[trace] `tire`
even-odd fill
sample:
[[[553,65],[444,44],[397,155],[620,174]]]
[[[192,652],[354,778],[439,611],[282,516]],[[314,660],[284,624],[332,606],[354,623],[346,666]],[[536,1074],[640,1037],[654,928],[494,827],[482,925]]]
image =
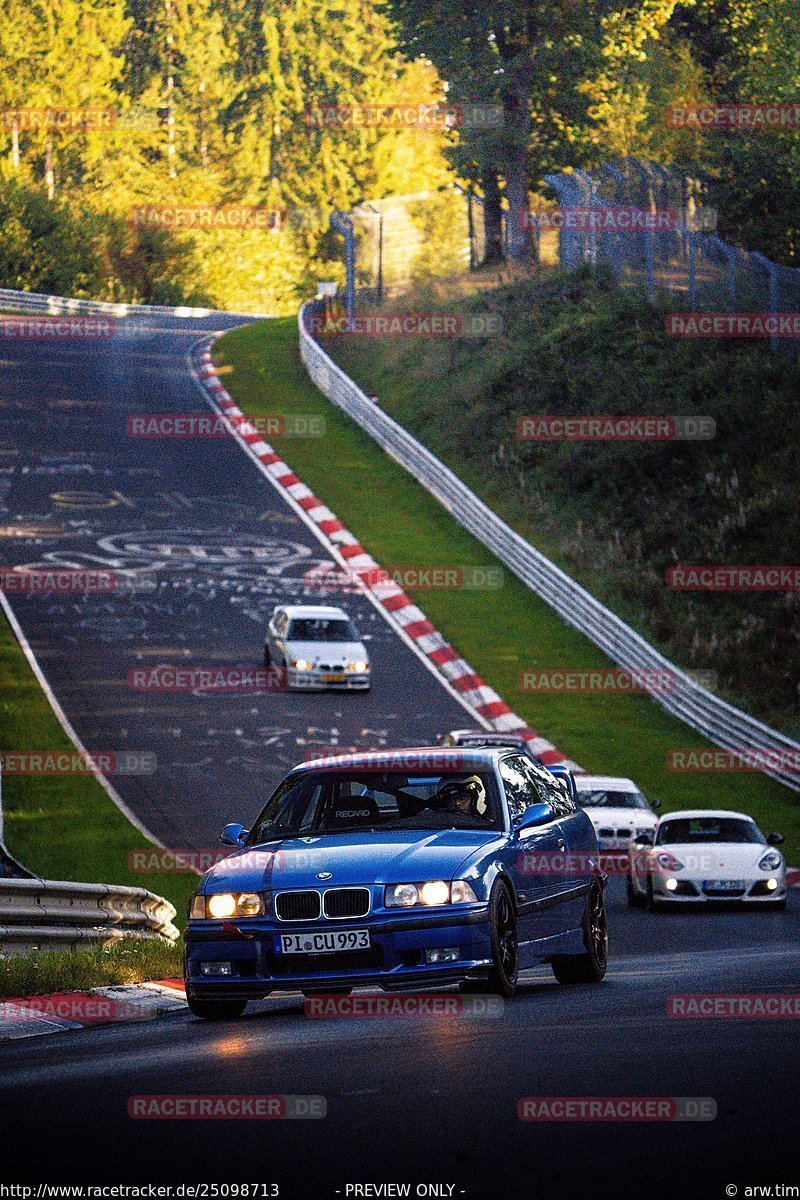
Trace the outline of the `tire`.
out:
[[[578,955],[560,956],[552,960],[553,973],[560,984],[599,983],[606,974],[608,958],[608,944],[606,911],[603,890],[599,881],[595,879],[590,884],[584,908],[583,929],[585,952]]]
[[[627,875],[626,882],[626,888],[627,902],[630,907],[637,908],[642,908],[644,903],[642,897],[634,889],[631,877]]]
[[[235,1019],[244,1013],[247,1003],[245,999],[217,1000],[203,1000],[195,998],[187,989],[187,1003],[190,1011],[194,1016],[209,1020],[222,1020]]]
[[[652,880],[652,876],[648,875],[646,887],[646,898],[645,903],[647,911],[652,913],[659,910],[659,904],[654,895]]]
[[[492,954],[493,965],[489,973],[487,984],[487,991],[509,998],[513,996],[517,988],[518,970],[518,945],[516,915],[510,890],[504,882],[500,881],[493,888],[490,900],[490,911]]]

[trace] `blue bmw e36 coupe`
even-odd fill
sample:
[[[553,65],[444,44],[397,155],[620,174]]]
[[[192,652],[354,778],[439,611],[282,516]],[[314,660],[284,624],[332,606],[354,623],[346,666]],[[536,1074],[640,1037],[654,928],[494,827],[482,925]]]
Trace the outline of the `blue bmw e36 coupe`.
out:
[[[222,836],[236,851],[203,876],[191,902],[185,937],[185,989],[191,1012],[207,1019],[239,1016],[249,1001],[279,991],[346,993],[361,985],[393,990],[450,984],[512,996],[521,970],[548,962],[560,983],[599,982],[605,974],[608,952],[603,873],[592,823],[574,801],[564,781],[513,748],[438,748],[370,751],[308,762],[291,771],[266,803],[251,830],[228,824]]]

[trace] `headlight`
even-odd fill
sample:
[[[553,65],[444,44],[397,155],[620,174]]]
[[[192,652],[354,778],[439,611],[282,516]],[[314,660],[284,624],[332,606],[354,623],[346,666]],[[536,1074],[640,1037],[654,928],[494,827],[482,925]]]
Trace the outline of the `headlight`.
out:
[[[645,834],[652,834],[653,826],[646,826],[642,827],[637,827],[635,830],[635,835],[638,837]]]
[[[307,671],[311,669],[312,664],[307,660],[300,658],[292,663],[293,668],[299,671]]]
[[[366,673],[369,669],[369,664],[364,660],[356,660],[356,661],[348,664],[347,669],[348,671],[361,674]]]
[[[387,886],[385,893],[385,906],[390,907],[437,906],[452,904],[474,903],[478,900],[469,882],[458,880],[451,883],[439,880],[421,883],[406,883]]]
[[[678,860],[671,854],[667,852],[660,852],[656,857],[656,862],[661,869],[667,871],[679,871],[684,869],[684,864]]]
[[[782,856],[776,850],[769,850],[762,858],[759,863],[759,868],[764,871],[773,871],[781,868],[783,861]]]
[[[247,892],[234,894],[230,893],[219,893],[208,896],[196,895],[192,900],[189,914],[191,919],[224,919],[234,917],[257,917],[265,914],[265,901],[262,894]]]

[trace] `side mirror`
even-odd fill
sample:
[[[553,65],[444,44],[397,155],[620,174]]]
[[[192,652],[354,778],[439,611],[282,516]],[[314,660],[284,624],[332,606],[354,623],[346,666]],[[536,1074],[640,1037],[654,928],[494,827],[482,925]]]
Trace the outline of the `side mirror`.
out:
[[[361,635],[359,640],[364,643],[368,642],[374,639],[372,633],[367,633]]]
[[[517,832],[530,828],[545,824],[553,820],[555,815],[553,810],[549,804],[545,802],[537,802],[527,807],[518,819],[516,826]]]
[[[642,846],[654,846],[653,836],[649,833],[642,833],[634,839],[634,844]]]
[[[658,799],[656,799],[651,802],[651,807],[655,810],[659,810],[662,806],[662,802]]]
[[[222,832],[220,841],[225,845],[236,846],[242,845],[249,831],[245,830],[241,824],[237,823],[230,823],[225,826]]]
[[[778,846],[784,843],[785,837],[778,833],[772,832],[767,837],[767,844],[771,846]]]

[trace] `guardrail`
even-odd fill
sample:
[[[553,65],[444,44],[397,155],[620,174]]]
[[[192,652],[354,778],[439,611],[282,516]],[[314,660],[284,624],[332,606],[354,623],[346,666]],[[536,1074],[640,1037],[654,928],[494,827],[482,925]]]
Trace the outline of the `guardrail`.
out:
[[[107,944],[125,937],[156,937],[172,943],[178,939],[180,931],[171,923],[176,914],[174,906],[164,898],[141,888],[64,881],[58,882],[35,879],[2,879],[0,883],[0,957],[47,949],[67,949],[83,944],[101,943]]]
[[[617,665],[629,671],[667,671],[675,684],[668,690],[654,691],[651,696],[669,712],[725,750],[752,750],[769,759],[764,773],[800,793],[800,744],[709,692],[661,654],[640,635],[514,531],[425,447],[366,396],[317,343],[310,331],[309,316],[320,308],[313,300],[302,307],[298,319],[301,357],[313,382],[329,400],[343,410],[393,458],[444,505],[454,518],[531,590],[598,647]]]
[[[146,320],[153,317],[168,316],[186,319],[214,316],[229,317],[241,316],[266,319],[267,314],[247,314],[226,312],[208,308],[185,306],[170,307],[166,306],[129,304],[124,302],[110,302],[68,298],[36,293],[0,288],[0,310],[11,309],[26,314],[45,316],[76,316],[85,315]]]

